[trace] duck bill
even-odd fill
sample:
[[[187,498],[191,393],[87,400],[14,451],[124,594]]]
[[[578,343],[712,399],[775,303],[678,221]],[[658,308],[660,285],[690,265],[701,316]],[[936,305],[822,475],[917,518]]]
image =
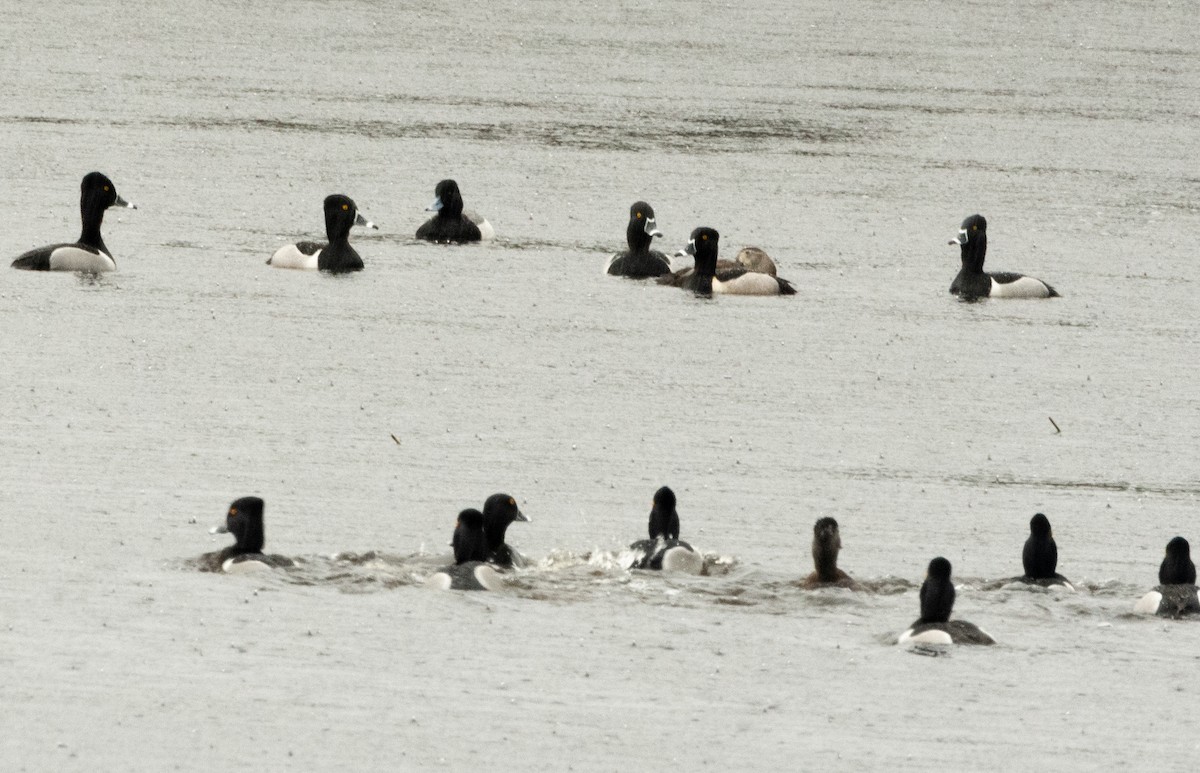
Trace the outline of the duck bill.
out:
[[[427,206],[425,211],[438,212],[443,208],[444,205],[439,195],[428,207]]]
[[[964,245],[968,243],[969,237],[967,230],[964,228],[960,228],[956,237],[947,244],[953,245]]]
[[[644,227],[645,233],[651,237],[661,237],[662,233],[657,228],[655,218],[647,218]]]
[[[695,240],[690,240],[687,245],[676,253],[676,257],[691,256],[695,256],[696,252]]]
[[[220,524],[209,529],[209,534],[220,534],[229,533],[229,530],[225,524]]]
[[[514,519],[515,522],[532,522],[519,508]]]
[[[356,213],[355,225],[362,226],[378,230],[378,226],[364,217],[361,212]]]
[[[133,209],[137,209],[136,205],[125,200],[119,195],[116,195],[115,201],[113,206]]]

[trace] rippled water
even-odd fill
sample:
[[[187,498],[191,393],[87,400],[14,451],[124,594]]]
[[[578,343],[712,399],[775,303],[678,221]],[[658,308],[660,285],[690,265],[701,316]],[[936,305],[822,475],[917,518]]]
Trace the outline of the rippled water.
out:
[[[411,4],[266,2],[132,8],[92,2],[8,9],[0,96],[0,246],[6,256],[78,235],[78,179],[99,168],[138,209],[109,212],[104,233],[120,271],[97,278],[0,272],[5,545],[1,759],[10,770],[300,767],[639,769],[664,764],[717,768],[1042,767],[1052,769],[1190,769],[1199,742],[1185,728],[1200,625],[1131,616],[1171,536],[1196,532],[1199,331],[1193,236],[1200,224],[1200,54],[1189,4],[794,3],[605,5],[505,3],[452,11]],[[751,243],[771,253],[798,296],[699,300],[674,290],[604,277],[600,266],[621,245],[629,204],[649,200],[671,251],[699,224],[720,229],[724,255]],[[432,593],[420,581],[447,560],[454,514],[499,490],[514,494],[533,523],[513,525],[508,539],[535,562],[502,594]],[[917,614],[916,588],[930,557],[950,557],[960,586],[957,614],[991,631],[1001,646],[924,659],[890,644]],[[959,261],[948,241],[972,212],[989,217],[991,269],[1030,272],[1064,294],[1056,301],[961,304],[946,293]],[[268,269],[263,262],[281,243],[322,235],[321,199],[346,192],[382,230],[352,235],[367,270],[340,278]],[[191,559],[226,542],[206,533],[234,497],[254,493],[266,498],[268,549],[297,558],[294,572],[226,577],[195,573]],[[678,492],[684,537],[706,553],[709,574],[697,577],[625,572],[620,551],[643,534],[652,491],[666,483]],[[413,240],[437,181],[450,175],[499,233],[490,244],[447,248]],[[1016,573],[1030,515],[1047,512],[1077,594],[985,584]],[[802,591],[813,521],[828,514],[842,523],[842,566],[870,591]]]

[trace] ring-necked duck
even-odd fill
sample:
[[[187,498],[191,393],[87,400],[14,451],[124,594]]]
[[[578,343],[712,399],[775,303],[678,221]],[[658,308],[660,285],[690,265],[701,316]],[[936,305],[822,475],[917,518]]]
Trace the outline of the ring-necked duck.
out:
[[[961,245],[961,268],[950,288],[950,293],[969,299],[984,297],[1003,298],[1038,298],[1059,297],[1057,291],[1041,280],[1015,273],[984,273],[983,268],[987,248],[986,219],[981,215],[976,214],[964,219],[956,238],[948,243]]]
[[[685,288],[705,297],[715,294],[764,295],[793,295],[796,291],[789,281],[771,275],[752,271],[741,265],[718,271],[718,251],[719,233],[711,228],[701,227],[693,230],[689,242],[678,254],[693,256],[695,261],[694,269],[684,269],[668,276],[660,277],[658,283]]]
[[[630,569],[642,569],[678,571],[696,574],[703,573],[704,560],[689,543],[679,539],[680,528],[676,496],[668,486],[662,486],[654,495],[648,525],[649,539],[636,542],[629,546],[635,557]]]
[[[1058,555],[1057,547],[1048,518],[1043,513],[1037,513],[1030,520],[1030,534],[1025,543],[1022,554],[1024,573],[1020,580],[1027,583],[1045,586],[1058,585],[1074,590],[1074,586],[1062,575],[1056,572]]]
[[[357,224],[378,230],[376,225],[365,218],[358,210],[353,200],[346,196],[335,193],[324,200],[324,210],[328,243],[304,241],[280,247],[266,263],[277,268],[302,269],[315,269],[336,273],[352,272],[362,270],[364,265],[358,253],[349,243],[349,232]]]
[[[1159,586],[1142,597],[1135,605],[1135,612],[1143,614],[1154,614],[1167,617],[1176,617],[1200,613],[1200,600],[1196,584],[1196,568],[1190,557],[1190,545],[1184,537],[1176,536],[1168,544],[1159,571]]]
[[[451,543],[454,551],[455,564],[438,570],[426,582],[427,586],[444,590],[495,590],[503,584],[501,576],[488,562],[488,543],[484,528],[484,515],[478,509],[466,509],[459,514]]]
[[[458,243],[473,242],[494,238],[494,229],[486,219],[471,211],[464,212],[464,204],[457,182],[451,179],[446,179],[439,182],[435,189],[435,199],[426,210],[436,212],[435,216],[420,226],[416,233],[416,238],[439,243]]]
[[[898,639],[899,644],[994,644],[995,640],[972,623],[962,620],[950,620],[956,594],[951,578],[951,563],[943,557],[937,557],[930,562],[925,580],[919,592],[921,615]]]
[[[224,524],[210,529],[210,533],[232,533],[236,542],[220,551],[205,554],[200,557],[202,571],[242,572],[294,566],[294,562],[283,555],[267,555],[262,552],[265,540],[263,520],[264,501],[255,495],[236,499],[229,507]]]
[[[102,173],[92,172],[82,178],[81,186],[80,207],[82,223],[82,232],[77,242],[51,245],[30,250],[17,258],[11,264],[13,268],[29,270],[78,271],[95,273],[116,270],[115,262],[103,241],[100,231],[105,209],[115,206],[136,209],[136,207],[119,196],[112,181]]]
[[[524,515],[517,505],[514,498],[506,494],[498,493],[491,496],[485,501],[482,513],[484,531],[487,542],[487,560],[501,567],[517,566],[521,567],[527,564],[523,556],[506,544],[505,540],[507,527],[514,522],[530,522],[529,518]]]
[[[837,566],[837,558],[842,546],[840,536],[839,526],[836,520],[830,517],[823,517],[815,522],[812,544],[812,553],[815,570],[801,582],[801,587],[810,589],[825,586],[835,586],[853,589],[859,589],[858,584]]]
[[[637,201],[631,206],[629,222],[627,226],[627,250],[611,257],[606,267],[606,274],[639,279],[661,276],[671,273],[670,260],[664,253],[650,250],[652,238],[663,235],[657,228],[654,210],[649,204],[643,201]]]

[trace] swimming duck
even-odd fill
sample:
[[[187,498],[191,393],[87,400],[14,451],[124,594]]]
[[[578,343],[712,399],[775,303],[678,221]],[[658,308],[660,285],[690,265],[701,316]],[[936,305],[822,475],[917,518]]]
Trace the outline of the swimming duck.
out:
[[[497,590],[503,582],[500,574],[487,561],[489,551],[487,539],[484,529],[484,517],[482,512],[474,508],[461,511],[457,519],[452,541],[456,564],[439,569],[426,582],[426,586],[444,590]]]
[[[650,539],[634,542],[629,549],[636,555],[630,569],[643,569],[677,571],[698,574],[703,573],[704,560],[689,543],[679,539],[680,528],[676,496],[669,487],[663,486],[654,493],[648,525]]]
[[[689,242],[678,254],[694,256],[695,268],[682,270],[658,279],[658,283],[688,289],[703,297],[715,294],[764,295],[793,295],[796,291],[789,281],[771,275],[752,271],[741,265],[718,272],[718,251],[719,233],[713,228],[701,227],[693,230]]]
[[[973,624],[963,620],[950,620],[956,593],[951,577],[951,563],[943,557],[937,557],[930,562],[925,579],[919,593],[921,615],[898,639],[899,644],[977,644],[988,645],[996,643],[993,638]]]
[[[961,245],[961,268],[951,285],[950,292],[969,300],[984,297],[1007,298],[1038,298],[1059,297],[1057,291],[1041,280],[1015,273],[984,273],[983,268],[987,248],[986,219],[981,215],[976,214],[964,219],[956,238],[948,243]]]
[[[1200,600],[1196,584],[1196,568],[1190,557],[1190,546],[1187,540],[1181,536],[1175,536],[1168,544],[1159,571],[1159,586],[1142,597],[1135,605],[1135,612],[1175,618],[1187,615],[1200,613]]]
[[[653,238],[663,236],[657,228],[654,210],[649,204],[643,201],[638,201],[631,206],[630,217],[626,233],[628,249],[611,257],[606,267],[607,274],[639,279],[671,274],[670,260],[664,253],[650,250],[650,246]]]
[[[267,265],[282,268],[317,269],[337,274],[353,271],[362,271],[363,265],[362,259],[350,244],[350,229],[357,225],[378,230],[378,226],[365,218],[349,196],[335,194],[325,197],[325,234],[329,241],[326,245],[316,242],[298,242],[280,247],[267,261]]]
[[[210,533],[232,533],[236,543],[219,551],[205,554],[200,557],[201,571],[234,573],[295,566],[294,562],[285,556],[264,554],[262,551],[265,539],[263,520],[264,500],[255,496],[247,496],[233,501],[228,508],[225,524],[211,528]]]
[[[77,271],[95,273],[116,270],[115,261],[104,243],[100,230],[105,211],[110,207],[137,208],[117,194],[115,186],[109,178],[100,172],[91,172],[83,177],[81,184],[80,206],[82,225],[82,232],[77,242],[57,244],[33,249],[16,258],[11,265],[17,269],[45,271]]]
[[[457,243],[476,242],[494,237],[494,229],[486,219],[473,212],[464,212],[464,203],[457,182],[452,179],[446,179],[439,182],[435,189],[435,199],[426,210],[437,213],[419,227],[416,233],[416,238],[439,243]]]
[[[838,522],[833,517],[824,517],[817,520],[814,526],[814,536],[812,542],[812,553],[815,570],[801,582],[801,587],[809,589],[825,586],[835,586],[853,589],[858,589],[858,584],[837,566],[837,558],[842,546]]]

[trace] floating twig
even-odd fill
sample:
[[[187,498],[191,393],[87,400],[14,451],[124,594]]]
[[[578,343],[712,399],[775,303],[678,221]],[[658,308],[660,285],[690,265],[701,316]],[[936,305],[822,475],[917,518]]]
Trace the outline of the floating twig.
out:
[[[1057,434],[1061,434],[1061,430],[1057,424],[1052,417],[1048,417],[1049,421],[1053,425],[1055,430]]]
[[[390,436],[397,445],[401,445],[401,443],[400,439],[398,439],[396,435],[390,433]]]

